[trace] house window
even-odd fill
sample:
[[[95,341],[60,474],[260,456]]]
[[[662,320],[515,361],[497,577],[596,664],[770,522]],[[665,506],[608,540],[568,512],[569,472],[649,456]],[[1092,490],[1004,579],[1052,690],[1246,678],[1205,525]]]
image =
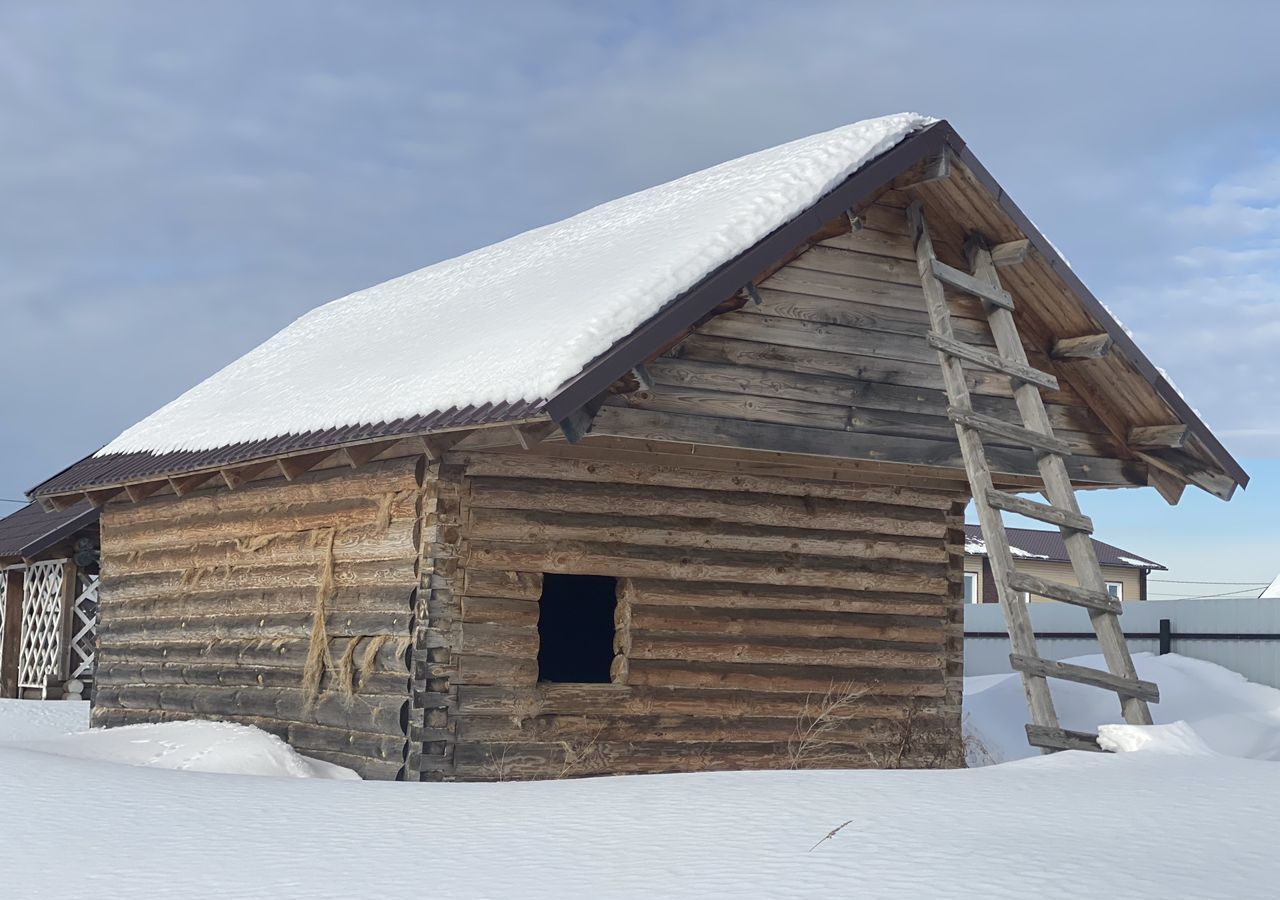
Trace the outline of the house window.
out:
[[[982,600],[979,590],[978,573],[974,572],[964,572],[964,601],[967,603],[980,603]]]
[[[609,683],[614,646],[617,579],[609,576],[544,574],[538,621],[540,644],[538,656],[539,682]]]
[[[1123,601],[1123,585],[1121,582],[1107,581],[1106,586],[1107,593],[1116,600]]]

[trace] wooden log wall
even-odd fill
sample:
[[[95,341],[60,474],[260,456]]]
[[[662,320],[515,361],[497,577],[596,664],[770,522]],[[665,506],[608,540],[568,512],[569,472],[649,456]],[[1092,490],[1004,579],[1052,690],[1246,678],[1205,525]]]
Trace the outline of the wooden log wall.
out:
[[[281,736],[304,754],[351,767],[367,778],[405,778],[411,701],[411,632],[419,575],[424,459],[409,458],[309,473],[290,483],[282,479],[256,482],[231,492],[220,487],[187,495],[150,498],[138,504],[109,503],[102,513],[103,572],[93,724],[101,726],[197,717],[249,723]],[[308,653],[322,641],[321,665],[308,668]],[[314,688],[308,680],[309,671],[321,676]]]
[[[759,284],[760,301],[712,318],[647,369],[654,387],[609,399],[591,433],[943,467],[964,475],[953,424],[948,419],[937,353],[926,341],[929,321],[903,206],[911,199],[892,190],[864,213],[865,228],[820,240]],[[1060,390],[1044,394],[1054,433],[1070,445],[1072,474],[1078,481],[1105,484],[1145,484],[1145,472],[1065,379]],[[1008,377],[970,365],[969,377],[975,410],[1020,424]],[[947,291],[957,339],[994,351],[994,341],[978,299]],[[1035,475],[1034,454],[998,439],[987,441],[994,470],[1013,475]],[[1023,322],[1030,363],[1043,371],[1058,372],[1029,322]]]
[[[433,662],[429,714],[438,709],[424,746],[424,778],[483,780],[736,768],[951,765],[960,759],[963,513],[965,497],[956,492],[690,470],[666,466],[484,452],[452,453],[441,482],[456,482],[456,522],[443,553],[449,575],[436,581],[451,596],[452,647]],[[538,683],[538,607],[544,573],[611,575],[619,579],[612,683],[580,685]],[[825,718],[819,713],[825,699],[838,701]]]

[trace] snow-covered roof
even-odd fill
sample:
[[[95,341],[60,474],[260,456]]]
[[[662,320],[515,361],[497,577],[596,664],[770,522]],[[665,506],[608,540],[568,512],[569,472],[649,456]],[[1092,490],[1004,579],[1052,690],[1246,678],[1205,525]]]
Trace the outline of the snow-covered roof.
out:
[[[1260,594],[1260,599],[1280,599],[1280,574],[1278,574],[1271,584]]]
[[[602,205],[565,220],[428,267],[320,306],[111,441],[97,455],[205,450],[282,436],[410,418],[440,410],[545,399],[593,360],[703,278],[799,214],[859,168],[933,120],[916,114],[903,113],[864,121],[755,153]]]

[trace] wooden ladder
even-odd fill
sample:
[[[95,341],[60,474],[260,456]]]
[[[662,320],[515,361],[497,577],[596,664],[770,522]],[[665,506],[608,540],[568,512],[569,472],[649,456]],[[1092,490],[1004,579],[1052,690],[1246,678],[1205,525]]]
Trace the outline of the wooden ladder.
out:
[[[966,247],[972,274],[954,268],[937,259],[919,201],[908,209],[917,261],[932,329],[927,340],[938,352],[948,399],[948,415],[955,425],[1011,645],[1010,665],[1021,675],[1032,722],[1027,726],[1028,743],[1045,751],[1068,749],[1099,750],[1095,734],[1065,730],[1059,725],[1047,679],[1056,678],[1111,690],[1118,694],[1125,720],[1132,724],[1152,724],[1148,703],[1159,701],[1157,685],[1139,680],[1118,618],[1122,605],[1108,593],[1091,538],[1092,522],[1080,512],[1065,462],[1070,446],[1055,437],[1039,389],[1057,390],[1057,378],[1030,366],[1013,316],[1013,299],[1002,287],[989,247],[980,237],[971,236]],[[1110,672],[1039,658],[1024,592],[1086,608]],[[1037,578],[1016,569],[1002,515],[1006,511],[1056,525],[1061,531],[1079,587]],[[994,488],[983,437],[1034,450],[1048,504],[1038,502]],[[965,375],[964,363],[1009,375],[1022,427],[974,411]],[[994,353],[955,339],[943,284],[981,299],[998,350]]]

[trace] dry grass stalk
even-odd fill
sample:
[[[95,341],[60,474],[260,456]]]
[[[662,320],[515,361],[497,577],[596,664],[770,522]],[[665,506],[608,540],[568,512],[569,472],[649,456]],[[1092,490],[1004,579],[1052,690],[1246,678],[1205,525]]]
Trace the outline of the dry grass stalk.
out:
[[[360,673],[357,689],[363,688],[366,678],[370,675],[376,662],[377,656],[383,646],[393,638],[389,635],[383,634],[370,637],[365,644],[365,648],[359,665]]]
[[[788,742],[787,750],[790,768],[801,768],[805,762],[824,752],[838,734],[857,713],[860,700],[870,692],[870,686],[858,686],[851,682],[839,684],[833,683],[824,695],[815,701],[813,695],[807,696],[804,708],[798,717],[793,736]]]

